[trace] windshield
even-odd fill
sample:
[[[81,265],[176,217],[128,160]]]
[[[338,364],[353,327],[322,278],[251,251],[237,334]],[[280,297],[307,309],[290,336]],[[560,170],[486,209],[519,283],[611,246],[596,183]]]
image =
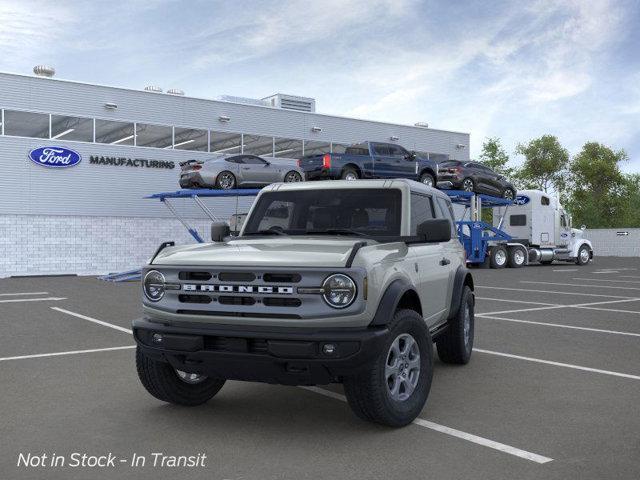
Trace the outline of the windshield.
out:
[[[396,189],[328,189],[326,190],[309,190],[274,192],[261,195],[246,225],[243,235],[270,234],[304,235],[311,234],[370,236],[400,236],[401,204],[401,191]]]

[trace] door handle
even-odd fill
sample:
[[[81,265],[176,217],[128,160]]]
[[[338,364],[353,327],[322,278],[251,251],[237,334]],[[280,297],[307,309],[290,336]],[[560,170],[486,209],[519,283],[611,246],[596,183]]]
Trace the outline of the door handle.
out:
[[[442,258],[440,261],[440,265],[443,266],[449,265],[451,263],[450,259],[446,258]]]

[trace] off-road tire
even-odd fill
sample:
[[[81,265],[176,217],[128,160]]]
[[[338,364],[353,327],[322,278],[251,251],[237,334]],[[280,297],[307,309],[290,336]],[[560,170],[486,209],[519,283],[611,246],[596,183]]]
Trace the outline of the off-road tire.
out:
[[[355,176],[355,180],[360,178],[358,171],[351,167],[347,167],[342,170],[341,177],[341,179],[347,179],[348,177]]]
[[[516,246],[514,247],[508,247],[508,267],[513,268],[520,268],[526,265],[527,256],[528,254],[526,250],[521,247]],[[522,259],[520,262],[517,254],[519,250],[522,255]]]
[[[382,424],[393,427],[400,427],[411,423],[420,413],[424,407],[430,390],[433,373],[433,345],[428,328],[423,318],[413,310],[403,309],[396,312],[391,323],[391,328],[387,339],[381,348],[379,355],[356,376],[345,378],[344,385],[345,393],[349,404],[356,415],[364,420]],[[390,347],[397,337],[404,333],[408,333],[414,338],[418,346],[420,355],[420,371],[415,389],[405,401],[397,401],[391,398],[385,375],[385,366]]]
[[[501,245],[496,245],[491,247],[490,254],[490,268],[498,269],[506,267],[508,259],[508,255],[507,251],[505,247]],[[504,257],[501,256],[504,255]]]
[[[448,321],[448,329],[436,340],[436,344],[438,356],[442,362],[452,364],[465,364],[469,362],[472,353],[474,336],[474,305],[475,303],[473,291],[466,285],[461,294],[461,299],[460,306],[457,313]],[[468,313],[468,335],[465,335],[465,324],[467,320],[465,317]]]
[[[197,406],[205,403],[219,392],[226,380],[211,378],[206,378],[202,382],[195,384],[188,383],[180,379],[174,368],[168,363],[155,360],[145,355],[138,346],[136,352],[136,365],[139,378],[146,390],[153,396],[161,401],[184,406]]]
[[[224,190],[232,189],[236,187],[237,187],[237,180],[235,176],[232,172],[226,171],[222,171],[217,175],[215,183],[215,187],[219,189]],[[232,178],[233,182],[230,186],[226,187],[221,184],[221,180],[224,175],[228,175]]]

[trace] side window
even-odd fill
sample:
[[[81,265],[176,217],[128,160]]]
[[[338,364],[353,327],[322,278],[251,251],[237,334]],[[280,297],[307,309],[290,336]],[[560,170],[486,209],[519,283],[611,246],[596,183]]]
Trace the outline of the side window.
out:
[[[452,237],[455,238],[456,233],[456,226],[455,217],[452,206],[450,202],[442,198],[437,197],[437,203],[440,208],[443,218],[449,219],[451,221],[452,233]]]
[[[390,154],[388,146],[383,144],[372,144],[376,155],[381,156],[387,156]]]
[[[262,159],[258,157],[254,156],[246,156],[242,158],[242,163],[247,164],[259,165],[263,165],[267,163]]]
[[[236,156],[234,157],[229,157],[225,159],[226,162],[233,163],[243,163],[242,158],[244,157]]]
[[[426,220],[435,218],[431,197],[413,193],[411,195],[411,224],[410,235],[417,235],[417,226]]]
[[[568,227],[565,215],[563,213],[560,218],[561,226],[564,228]]]
[[[541,198],[541,205],[548,206],[546,205],[550,205],[550,201],[549,197],[543,196]]]
[[[400,157],[404,157],[405,153],[404,149],[403,148],[396,145],[388,145],[389,155],[391,156]]]
[[[526,224],[526,215],[524,214],[519,214],[515,215],[511,215],[510,218],[510,226],[525,226]]]

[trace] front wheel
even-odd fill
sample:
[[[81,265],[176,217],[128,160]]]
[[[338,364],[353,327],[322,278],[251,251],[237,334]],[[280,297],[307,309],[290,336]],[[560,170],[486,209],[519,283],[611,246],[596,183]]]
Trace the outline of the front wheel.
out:
[[[285,183],[292,183],[301,182],[303,181],[302,177],[300,173],[296,171],[290,171],[285,175],[284,180]]]
[[[576,259],[576,264],[579,265],[585,265],[589,263],[590,259],[590,250],[586,245],[582,245],[579,250]]]
[[[394,427],[404,426],[412,422],[421,412],[426,402],[430,390],[433,373],[432,353],[433,347],[429,331],[423,318],[415,311],[406,309],[397,311],[392,321],[393,326],[377,357],[366,366],[360,374],[344,379],[345,394],[353,411],[362,419]]]
[[[433,175],[429,173],[425,172],[420,177],[420,182],[425,185],[429,187],[434,187],[435,185],[435,180]]]
[[[162,401],[183,406],[196,406],[205,403],[219,392],[226,380],[208,377],[204,375],[176,370],[168,363],[155,360],[145,355],[138,346],[136,352],[136,363],[139,379],[147,391],[153,396]]]
[[[458,311],[455,316],[449,319],[447,330],[437,339],[436,343],[438,355],[442,362],[452,364],[465,364],[469,362],[473,348],[474,334],[474,296],[472,291],[469,287],[465,285],[461,295],[460,304]]]

